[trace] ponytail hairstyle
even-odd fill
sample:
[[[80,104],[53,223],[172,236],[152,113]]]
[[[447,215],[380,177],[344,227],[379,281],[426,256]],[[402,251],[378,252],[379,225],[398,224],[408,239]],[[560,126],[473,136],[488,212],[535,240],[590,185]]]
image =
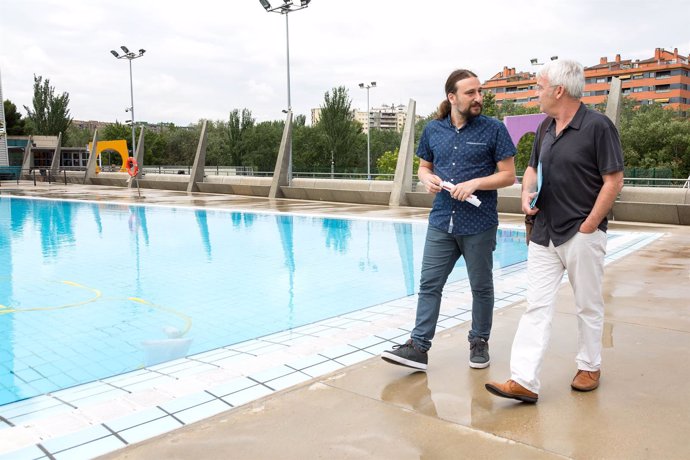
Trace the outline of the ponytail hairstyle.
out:
[[[451,110],[451,105],[448,99],[448,94],[453,93],[457,90],[456,83],[461,80],[469,78],[475,78],[478,76],[471,71],[466,69],[459,69],[452,72],[449,76],[445,84],[445,98],[439,106],[435,118],[439,120],[445,119],[449,114]]]

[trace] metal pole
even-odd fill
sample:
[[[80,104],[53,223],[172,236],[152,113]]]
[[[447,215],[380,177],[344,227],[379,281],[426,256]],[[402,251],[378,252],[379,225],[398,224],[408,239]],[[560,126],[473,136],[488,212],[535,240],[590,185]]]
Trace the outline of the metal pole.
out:
[[[291,105],[291,92],[290,69],[289,35],[289,23],[288,18],[289,14],[289,10],[285,10],[286,26],[286,45],[287,67],[287,94],[288,112],[292,112]],[[292,185],[293,170],[292,147],[292,136],[290,136],[288,148],[288,185]]]
[[[366,87],[367,91],[367,180],[371,181],[370,154],[370,135],[371,123],[370,116],[371,116],[370,112],[369,93],[370,87],[368,86]]]
[[[287,58],[287,86],[288,110],[291,110],[291,93],[290,70],[290,62],[289,39],[289,26],[288,17],[289,15],[287,11],[285,14],[286,20],[286,46],[287,54],[286,52]]]
[[[132,156],[135,157],[136,155],[136,149],[135,126],[134,104],[133,99],[133,89],[132,66],[132,58],[129,58],[130,83],[131,107],[130,105],[131,119],[132,143]]]

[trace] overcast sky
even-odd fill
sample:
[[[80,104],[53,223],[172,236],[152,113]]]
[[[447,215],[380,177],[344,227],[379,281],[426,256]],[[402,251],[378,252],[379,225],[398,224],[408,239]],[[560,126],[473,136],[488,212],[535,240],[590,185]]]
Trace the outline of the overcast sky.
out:
[[[124,109],[130,106],[129,62],[115,59],[109,51],[125,44],[131,50],[146,49],[146,55],[133,61],[135,120],[186,125],[202,119],[225,120],[233,108],[248,108],[258,121],[282,119],[287,100],[286,32],[284,15],[266,12],[257,0],[0,0],[0,71],[4,98],[12,101],[26,115],[23,105],[32,106],[33,74],[48,78],[58,93],[68,92],[73,119],[110,121],[130,119]],[[483,82],[506,66],[533,72],[529,59],[548,60],[551,55],[576,59],[587,66],[597,64],[601,56],[640,59],[651,57],[658,47],[690,54],[690,11],[687,0],[669,0],[659,3],[637,0],[559,0],[524,2],[509,0],[462,1],[458,0],[313,0],[308,8],[289,14],[291,96],[294,113],[310,116],[310,109],[322,105],[324,93],[341,84],[349,90],[353,108],[366,109],[366,91],[358,88],[360,82],[377,81],[377,87],[370,90],[370,105],[407,104],[411,98],[417,101],[417,114],[427,116],[443,98],[443,84],[451,70],[462,67],[474,70]]]

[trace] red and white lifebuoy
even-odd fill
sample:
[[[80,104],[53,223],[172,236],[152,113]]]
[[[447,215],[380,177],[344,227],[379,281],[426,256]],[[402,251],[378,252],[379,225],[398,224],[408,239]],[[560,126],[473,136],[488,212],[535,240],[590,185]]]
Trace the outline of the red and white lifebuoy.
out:
[[[135,158],[133,157],[128,157],[127,161],[126,162],[126,169],[128,173],[131,177],[135,177],[138,173],[139,171],[138,164]]]

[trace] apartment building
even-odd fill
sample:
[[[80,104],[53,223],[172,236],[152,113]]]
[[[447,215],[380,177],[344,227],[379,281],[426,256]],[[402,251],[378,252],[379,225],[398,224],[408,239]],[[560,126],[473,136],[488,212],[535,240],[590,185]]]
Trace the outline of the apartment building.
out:
[[[384,104],[380,107],[371,107],[369,114],[369,123],[367,124],[367,111],[355,111],[355,120],[359,122],[363,127],[363,132],[368,133],[368,128],[401,132],[403,130],[407,113],[406,111],[407,107],[401,104],[397,105],[393,104],[389,105]]]
[[[610,62],[607,57],[601,57],[599,63],[585,68],[586,81],[582,100],[585,104],[594,105],[604,102],[609,91],[611,79],[616,77],[622,80],[622,93],[641,104],[658,103],[685,116],[690,115],[690,64],[688,55],[680,55],[677,48],[672,52],[657,47],[652,58],[642,60],[622,59],[619,53]],[[536,88],[536,74],[532,72],[516,72],[515,68],[504,67],[503,71],[499,72],[483,83],[483,88],[493,93],[498,104],[508,100],[528,106],[537,105]]]
[[[373,129],[387,130],[400,132],[403,130],[407,114],[407,107],[401,104],[397,105],[393,104],[389,105],[384,104],[380,107],[371,107],[368,115],[366,111],[352,110],[354,120],[358,122],[362,125],[364,133],[367,133],[370,127]],[[320,120],[321,108],[313,108],[311,111],[311,121],[312,125],[316,124]],[[367,123],[367,118],[369,118],[369,123]]]

